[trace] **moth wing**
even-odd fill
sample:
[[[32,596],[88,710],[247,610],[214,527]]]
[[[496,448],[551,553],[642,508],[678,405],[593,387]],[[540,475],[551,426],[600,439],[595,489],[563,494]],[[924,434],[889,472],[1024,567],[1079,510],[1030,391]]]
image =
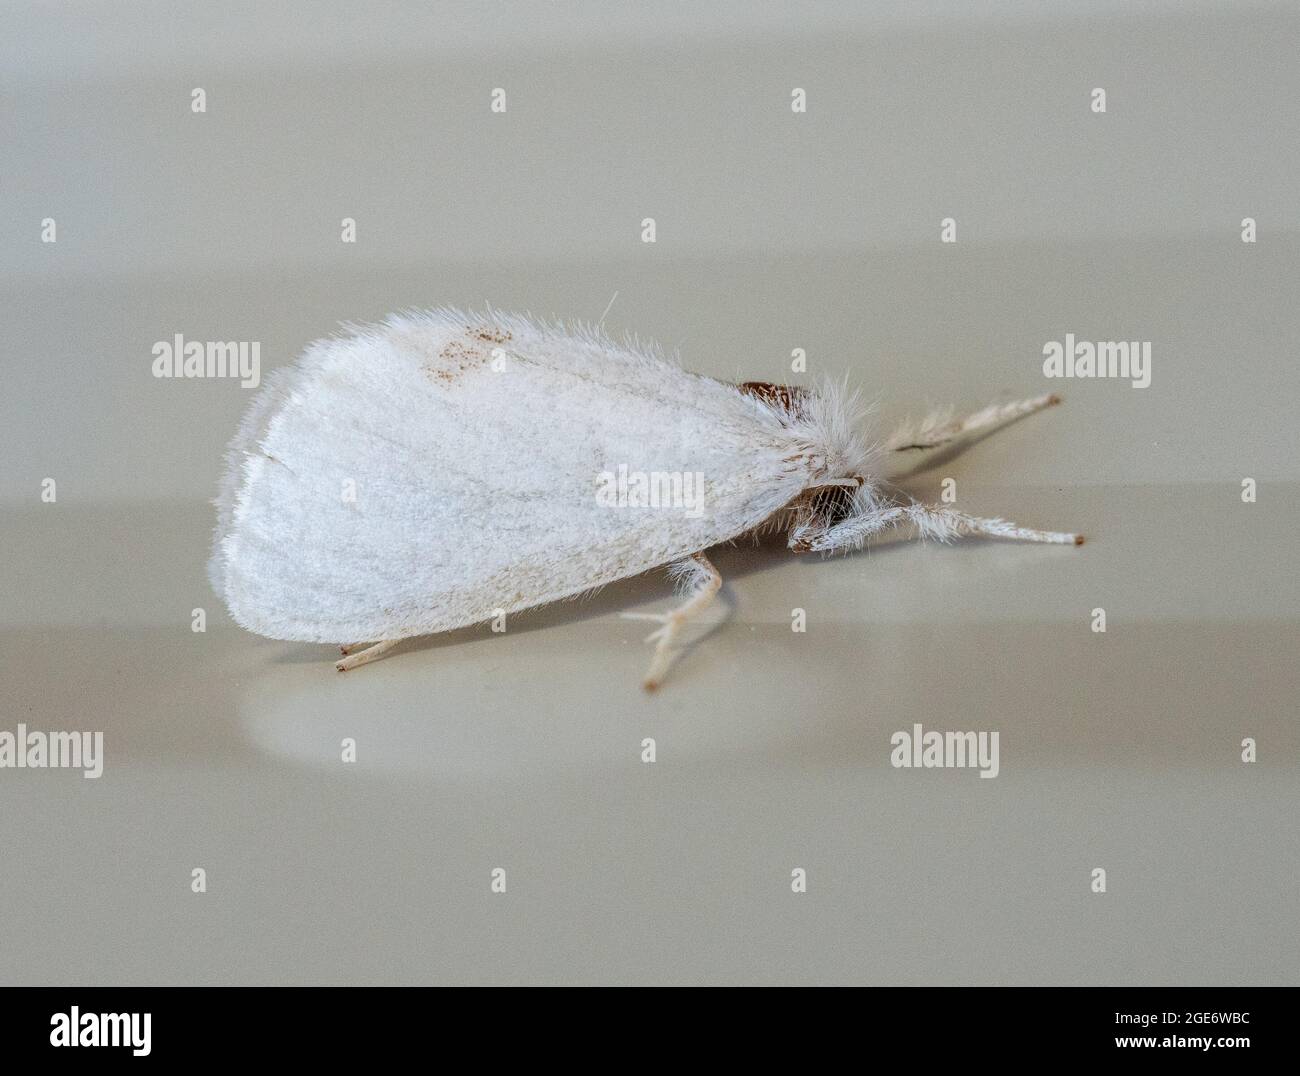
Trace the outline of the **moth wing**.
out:
[[[650,349],[618,346],[595,332],[572,333],[517,318],[441,312],[399,317],[346,338],[317,342],[293,366],[270,377],[230,449],[211,566],[213,583],[242,627],[276,638],[333,643],[398,638],[447,630],[584,592],[736,537],[765,520],[808,484],[809,465],[776,411],[725,383],[688,373]],[[680,503],[652,507],[634,503],[657,474]]]

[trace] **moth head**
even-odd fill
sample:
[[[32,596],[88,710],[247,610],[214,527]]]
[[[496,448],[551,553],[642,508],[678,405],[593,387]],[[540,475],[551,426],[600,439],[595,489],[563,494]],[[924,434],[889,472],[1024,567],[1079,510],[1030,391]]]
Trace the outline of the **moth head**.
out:
[[[863,441],[858,427],[870,409],[859,406],[859,396],[836,382],[825,380],[817,389],[754,381],[737,384],[737,388],[775,411],[783,425],[795,435],[796,451],[786,462],[795,463],[811,478],[798,502],[800,510],[807,511],[832,524],[858,512],[873,499],[874,484],[869,475],[874,472],[878,450]]]

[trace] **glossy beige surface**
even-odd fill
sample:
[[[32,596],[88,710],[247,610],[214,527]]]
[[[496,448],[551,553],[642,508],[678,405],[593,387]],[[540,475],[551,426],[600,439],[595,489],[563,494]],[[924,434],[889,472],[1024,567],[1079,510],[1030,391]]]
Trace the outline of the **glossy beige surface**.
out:
[[[458,7],[451,39],[384,8],[352,44],[301,48],[290,24],[154,29],[140,40],[175,44],[130,70],[74,49],[58,64],[6,66],[17,172],[0,299],[6,331],[0,644],[7,660],[1,726],[104,731],[105,775],[0,769],[0,981],[11,983],[617,982],[622,983],[1297,983],[1300,979],[1297,501],[1297,165],[1293,18],[1269,7],[1159,7],[1143,18],[1087,17],[1075,5],[1002,5],[991,21],[824,14],[809,26],[736,8],[690,21],[506,35],[507,48]],[[269,369],[342,320],[447,301],[596,319],[617,291],[606,325],[658,338],[706,374],[783,380],[792,347],[878,395],[881,428],[937,402],[971,409],[996,396],[1060,390],[1066,404],[932,462],[908,487],[928,497],[954,477],[960,508],[1088,534],[1082,549],[971,542],[950,548],[895,541],[835,562],[790,557],[778,544],[718,550],[725,601],[656,697],[639,692],[646,628],[617,614],[668,604],[658,574],[516,620],[503,636],[477,629],[408,644],[398,655],[340,678],[327,648],[257,640],[227,621],[204,576],[219,458],[249,395],[234,384],[153,380],[149,346],[169,337],[260,339]],[[1043,380],[1041,346],[1066,334],[1153,340],[1153,385]],[[1000,776],[891,768],[890,735],[915,723],[1000,732]],[[44,215],[60,218],[57,246],[31,242]],[[636,238],[642,216],[657,216],[661,241],[648,249]],[[1111,88],[1107,116],[1087,113],[1091,86]],[[209,115],[188,114],[190,86],[209,88]],[[809,86],[810,113],[789,114],[790,86]],[[343,215],[358,217],[357,248],[336,242]],[[507,117],[486,112],[495,85],[511,91]],[[958,218],[959,243],[939,245],[938,219]],[[1238,240],[1244,215],[1260,220],[1254,247]],[[58,503],[39,503],[44,476],[58,478]],[[1258,503],[1241,503],[1242,477],[1258,479]],[[191,868],[207,869],[208,892],[190,892]],[[1106,868],[1108,892],[1089,892],[1092,868]],[[808,893],[791,893],[791,869],[808,871]],[[357,763],[339,762],[344,737],[357,740]],[[507,893],[489,892],[494,867],[506,868]],[[1242,738],[1257,740],[1258,762],[1240,761]],[[26,14],[27,41],[54,27]]]

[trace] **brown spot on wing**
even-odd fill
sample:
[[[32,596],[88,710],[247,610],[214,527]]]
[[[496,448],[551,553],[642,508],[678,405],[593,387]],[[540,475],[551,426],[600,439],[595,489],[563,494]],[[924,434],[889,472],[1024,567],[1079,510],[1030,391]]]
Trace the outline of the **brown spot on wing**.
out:
[[[512,339],[512,333],[487,327],[466,326],[465,331],[446,343],[438,353],[438,362],[426,364],[426,372],[431,378],[450,385],[469,372],[486,364],[491,360],[493,347],[503,345]]]
[[[512,334],[506,331],[489,328],[473,328],[467,327],[466,332],[481,341],[499,344],[503,344],[512,339]]]

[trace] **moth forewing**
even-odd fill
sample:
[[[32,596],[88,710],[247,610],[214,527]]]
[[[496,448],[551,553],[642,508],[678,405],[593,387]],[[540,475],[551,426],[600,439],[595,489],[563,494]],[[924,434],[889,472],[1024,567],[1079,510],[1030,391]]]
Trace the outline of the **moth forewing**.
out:
[[[723,382],[686,372],[653,349],[620,345],[593,331],[569,331],[519,318],[438,312],[390,318],[385,324],[313,345],[294,367],[269,382],[235,441],[220,504],[212,574],[235,619],[250,630],[277,638],[322,642],[392,639],[447,630],[569,596],[688,556],[750,530],[801,492],[817,465],[779,411]]]

